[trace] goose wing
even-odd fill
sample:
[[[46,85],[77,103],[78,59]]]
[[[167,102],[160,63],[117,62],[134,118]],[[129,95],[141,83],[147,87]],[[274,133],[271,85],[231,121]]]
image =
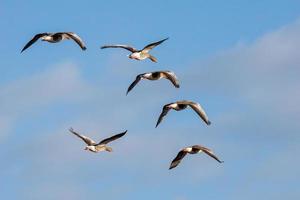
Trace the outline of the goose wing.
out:
[[[192,102],[189,102],[188,104],[200,117],[207,125],[210,125],[211,123],[208,118],[204,110],[201,106],[200,104]]]
[[[126,95],[131,91],[140,80],[142,80],[144,74],[140,74],[136,76],[136,79],[132,82],[128,88]]]
[[[164,42],[164,41],[169,39],[170,38],[166,38],[162,40],[160,40],[160,41],[149,44],[142,49],[143,53],[148,53],[150,50]]]
[[[199,146],[200,145],[196,145],[192,147],[195,148],[196,148],[203,151],[205,153],[216,160],[220,163],[222,163],[225,161],[222,161],[216,156],[212,150],[205,147]]]
[[[185,150],[181,150],[173,160],[171,163],[170,167],[168,168],[170,169],[175,168],[181,161],[185,156],[187,153]]]
[[[80,138],[88,145],[96,145],[96,142],[95,142],[91,139],[74,131],[73,128],[70,128],[69,131]]]
[[[44,36],[50,34],[48,33],[38,33],[40,34],[36,34],[24,47],[21,51],[21,53],[28,48],[40,38]]]
[[[82,39],[76,34],[72,32],[67,32],[62,34],[65,34],[72,39],[80,46],[82,50],[86,50],[87,49]]]
[[[168,104],[164,106],[160,115],[157,122],[156,127],[160,124],[163,119],[167,114],[171,108],[172,107],[168,107],[173,103],[169,104]]]
[[[127,50],[133,53],[138,51],[134,48],[130,46],[126,45],[104,45],[106,46],[102,46],[101,49],[110,48],[122,48]]]
[[[98,143],[97,145],[106,144],[119,138],[123,136],[127,133],[127,129],[126,131],[115,135],[111,137],[105,139]]]
[[[167,79],[170,80],[175,87],[178,88],[180,87],[178,78],[177,77],[174,72],[168,71],[164,71],[162,72]]]

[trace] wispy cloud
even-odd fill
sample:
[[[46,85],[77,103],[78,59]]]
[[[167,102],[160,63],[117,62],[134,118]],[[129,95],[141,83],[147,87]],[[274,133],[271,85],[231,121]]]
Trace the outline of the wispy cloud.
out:
[[[75,102],[79,102],[84,99],[87,98],[91,89],[81,76],[78,68],[75,64],[69,63],[64,63],[52,66],[47,70],[36,74],[13,81],[5,85],[0,86],[0,97],[1,101],[0,108],[2,112],[0,116],[1,122],[1,137],[5,136],[13,127],[15,122],[18,118],[30,113],[40,112],[42,107],[47,107],[56,103],[66,102],[70,103]]]
[[[234,117],[240,120],[242,119],[253,120],[258,123],[270,123],[271,120],[276,124],[281,123],[287,126],[293,124],[293,127],[299,127],[297,121],[300,116],[300,107],[297,105],[300,99],[299,91],[300,89],[300,81],[297,75],[300,71],[300,62],[298,54],[300,50],[300,39],[298,36],[300,32],[300,23],[299,20],[294,23],[286,26],[278,30],[265,35],[251,44],[240,44],[233,48],[218,54],[205,61],[200,62],[186,73],[184,77],[187,85],[195,91],[202,91],[202,93],[207,93],[211,95],[216,95],[233,107],[240,106],[244,106],[244,110],[248,114],[239,113],[245,116]],[[230,116],[234,113],[229,113],[224,114]],[[295,132],[291,130],[288,132]]]
[[[298,120],[300,113],[298,107],[300,81],[297,77],[299,61],[297,56],[300,49],[300,23],[296,22],[264,36],[250,44],[241,44],[204,61],[195,61],[196,65],[178,72],[184,91],[174,89],[166,82],[144,82],[132,93],[125,97],[125,91],[137,72],[133,70],[129,72],[125,69],[119,70],[115,67],[106,69],[93,84],[83,78],[77,66],[73,64],[65,64],[54,66],[49,70],[2,86],[0,96],[3,101],[1,109],[12,114],[0,116],[3,120],[1,126],[11,129],[18,118],[36,110],[35,112],[60,103],[75,103],[84,109],[78,111],[77,115],[44,132],[40,135],[35,134],[30,141],[6,150],[12,152],[3,156],[11,166],[22,163],[22,170],[18,177],[22,183],[30,182],[34,193],[30,195],[22,186],[23,192],[28,199],[41,197],[45,193],[56,193],[50,198],[65,198],[70,196],[75,199],[84,199],[86,194],[93,196],[101,193],[103,198],[117,199],[121,197],[115,191],[123,190],[125,199],[145,195],[138,191],[141,186],[158,190],[169,197],[180,199],[190,199],[189,191],[196,191],[203,187],[225,192],[234,199],[244,197],[240,190],[251,198],[258,189],[252,185],[261,184],[267,197],[275,190],[262,185],[270,183],[264,179],[276,174],[273,182],[294,181],[293,174],[299,174],[298,168],[283,164],[273,169],[272,174],[267,170],[284,157],[286,162],[291,162],[292,158],[300,153],[296,148],[288,148],[290,139],[299,140],[295,133],[299,130]],[[195,100],[200,99],[214,123],[208,129],[192,111],[172,112],[161,126],[155,130],[154,126],[163,104],[178,99],[181,95]],[[84,143],[66,130],[71,127],[97,140],[128,128],[128,134],[110,145],[115,149],[113,153],[94,154],[83,151]],[[188,156],[179,167],[171,171],[167,170],[170,162],[182,147],[198,143],[213,149],[219,157],[225,160],[224,164],[220,165],[205,155]],[[65,191],[55,185],[58,181],[66,186]],[[3,167],[2,173],[11,173],[12,168]],[[281,167],[289,174],[285,180]],[[73,190],[80,191],[81,195],[72,195]],[[48,182],[40,185],[41,180]],[[281,147],[286,149],[281,153]],[[185,186],[185,191],[180,190]]]

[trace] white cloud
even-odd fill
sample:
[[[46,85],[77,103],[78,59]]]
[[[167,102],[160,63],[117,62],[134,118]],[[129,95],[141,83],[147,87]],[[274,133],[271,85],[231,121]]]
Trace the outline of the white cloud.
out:
[[[88,85],[82,78],[79,70],[77,66],[71,63],[66,63],[53,66],[48,70],[33,75],[29,77],[25,77],[21,79],[12,81],[13,82],[0,86],[0,96],[1,102],[0,107],[1,113],[0,117],[1,121],[0,125],[2,138],[10,132],[13,128],[17,119],[22,116],[34,111],[36,112],[40,112],[42,107],[46,107],[61,102],[69,102],[71,103],[78,102],[88,97],[89,93],[91,89]]]
[[[265,159],[273,165],[278,161],[273,157],[298,154],[297,149],[288,149],[282,154],[276,154],[281,150],[274,146],[280,144],[282,137],[285,141],[296,137],[288,137],[289,132],[297,132],[299,125],[295,123],[299,119],[300,81],[297,76],[299,72],[298,53],[300,49],[300,23],[296,23],[266,35],[249,45],[240,45],[231,49],[188,69],[184,69],[183,73],[178,72],[183,87],[179,90],[170,87],[169,83],[144,82],[126,97],[125,92],[129,83],[136,74],[132,74],[130,78],[123,78],[129,76],[127,69],[117,70],[120,66],[108,68],[94,88],[89,85],[83,80],[77,67],[71,64],[57,66],[47,71],[1,87],[0,96],[4,103],[2,109],[7,113],[11,108],[12,114],[3,117],[1,125],[9,130],[14,121],[34,108],[43,108],[58,102],[77,102],[83,108],[77,118],[65,119],[64,125],[53,130],[45,130],[42,135],[35,135],[31,142],[20,145],[17,151],[9,155],[10,163],[17,163],[22,157],[29,161],[29,167],[23,167],[21,181],[30,180],[30,184],[37,185],[44,179],[51,183],[42,185],[37,190],[56,193],[52,198],[62,198],[86,183],[89,187],[95,180],[109,184],[104,188],[97,185],[94,189],[84,187],[80,193],[96,194],[99,190],[109,197],[131,179],[127,189],[131,192],[141,188],[139,184],[146,187],[163,188],[169,184],[177,188],[187,185],[216,185],[229,191],[241,189],[251,197],[248,186],[243,188],[240,184],[249,181],[251,186],[265,181],[263,175],[272,176],[268,169],[273,166],[261,164]],[[190,112],[172,113],[158,129],[153,129],[163,103],[177,99],[180,91],[183,95],[199,98],[211,95],[210,99],[216,98],[216,101],[207,103],[205,107],[213,120],[212,126],[208,128],[199,122],[197,118],[187,118],[194,114]],[[84,143],[66,131],[70,126],[97,140],[128,128],[128,134],[111,145],[114,149],[113,153],[94,154],[83,151]],[[205,155],[187,156],[178,168],[169,172],[168,167],[180,148],[197,143],[212,148],[225,163],[220,165]],[[65,192],[53,186],[51,181],[59,181],[63,178],[71,181],[62,182],[67,185]],[[300,172],[297,168],[284,164],[280,164],[285,171]],[[272,180],[279,182],[285,176],[282,174]],[[187,199],[181,192],[176,195],[179,199]],[[273,174],[282,173],[280,168],[274,168]],[[255,138],[264,134],[262,142]],[[273,151],[265,152],[266,145]],[[261,166],[263,171],[253,171],[252,167],[259,170]],[[35,198],[43,195],[37,192]],[[84,199],[81,195],[73,198]],[[274,130],[282,134],[273,134]],[[285,162],[291,162],[291,156]],[[252,181],[251,176],[257,176]],[[42,143],[44,148],[39,148]],[[244,174],[248,174],[245,179]]]
[[[251,44],[240,44],[229,50],[220,53],[205,61],[198,63],[191,68],[183,72],[185,83],[196,92],[213,95],[225,102],[224,106],[239,107],[244,106],[243,113],[239,113],[237,120],[253,120],[260,123],[271,121],[278,125],[280,123],[286,126],[300,127],[297,122],[300,116],[300,108],[298,104],[300,100],[300,80],[298,76],[300,73],[300,62],[299,58],[300,46],[300,20],[294,23],[286,26],[278,30],[265,35]],[[233,115],[230,111],[224,114],[220,113],[220,118],[224,118],[227,115]]]

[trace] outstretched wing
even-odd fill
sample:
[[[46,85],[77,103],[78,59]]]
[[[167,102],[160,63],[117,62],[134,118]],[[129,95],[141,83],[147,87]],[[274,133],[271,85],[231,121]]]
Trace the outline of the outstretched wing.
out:
[[[98,143],[97,145],[106,144],[119,138],[123,136],[127,133],[127,129],[126,131],[113,136],[105,139]]]
[[[185,156],[187,153],[186,151],[182,150],[181,150],[173,160],[171,163],[170,167],[168,168],[170,169],[175,168],[181,161]]]
[[[74,131],[73,128],[70,128],[69,131],[80,138],[88,145],[96,145],[96,144],[93,140],[89,138]]]
[[[208,118],[204,110],[201,106],[201,105],[197,103],[192,102],[188,104],[200,117],[207,125],[210,125],[211,123]]]
[[[168,71],[164,71],[162,72],[167,79],[170,80],[175,87],[178,88],[180,87],[178,78],[177,77],[174,72]]]
[[[200,145],[196,145],[192,148],[197,148],[201,150],[208,155],[216,160],[220,163],[222,163],[225,161],[222,161],[215,155],[213,151],[205,147],[199,146]]]
[[[28,48],[40,38],[46,35],[48,35],[48,33],[38,33],[40,34],[36,34],[24,47],[21,51],[21,53]]]
[[[144,53],[148,53],[150,50],[164,42],[166,40],[170,38],[166,38],[162,40],[160,40],[160,41],[149,44],[142,49],[143,54]]]
[[[102,46],[101,49],[110,48],[122,48],[127,50],[133,53],[137,51],[136,49],[130,46],[126,45],[104,45],[106,46]]]
[[[84,43],[80,37],[76,34],[72,32],[66,32],[62,34],[65,34],[75,41],[81,48],[82,50],[86,50],[87,49]]]
[[[157,122],[156,127],[160,124],[163,119],[167,114],[171,108],[168,106],[171,104],[168,104],[164,106],[160,115]]]
[[[126,95],[131,91],[140,80],[142,80],[143,77],[141,76],[144,74],[139,74],[138,76],[137,74],[135,81],[132,82],[127,91]]]

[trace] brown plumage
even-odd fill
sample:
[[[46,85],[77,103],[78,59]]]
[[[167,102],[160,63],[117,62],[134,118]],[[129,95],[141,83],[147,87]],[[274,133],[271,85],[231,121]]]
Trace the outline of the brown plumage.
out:
[[[157,42],[155,42],[145,46],[143,49],[139,50],[134,48],[134,47],[127,45],[123,45],[119,44],[115,45],[105,45],[101,47],[101,49],[110,48],[122,48],[127,50],[131,52],[132,53],[128,56],[130,59],[143,60],[149,58],[151,61],[156,62],[157,62],[157,59],[153,56],[149,54],[149,51],[153,49],[155,47],[159,45],[169,38],[166,38]]]
[[[191,101],[181,100],[183,101],[179,101],[167,104],[164,106],[160,115],[157,122],[156,127],[160,124],[163,119],[171,109],[178,111],[180,111],[186,109],[187,107],[191,107],[199,116],[207,125],[210,125],[211,123],[208,118],[204,110],[201,106],[200,104]]]
[[[41,39],[42,41],[46,41],[52,43],[56,43],[61,41],[65,39],[71,39],[75,41],[81,48],[82,50],[86,50],[86,47],[81,38],[76,34],[72,32],[59,32],[57,33],[40,33],[35,35],[24,47],[21,52],[21,53],[24,51],[37,41],[37,40]]]
[[[182,149],[173,160],[170,165],[169,169],[171,169],[175,168],[188,153],[190,154],[194,154],[203,152],[216,160],[220,163],[221,163],[225,162],[220,160],[219,159],[213,152],[213,151],[203,146],[197,145],[192,145],[194,146],[187,147]]]
[[[88,137],[85,136],[78,133],[73,130],[73,128],[70,128],[69,131],[75,135],[83,140],[87,145],[85,148],[85,150],[88,150],[95,153],[102,151],[107,151],[111,152],[112,150],[112,148],[105,145],[111,142],[115,140],[118,139],[123,136],[127,133],[127,129],[126,131],[115,135],[111,137],[107,138],[103,140],[98,143],[97,143]]]
[[[128,89],[126,95],[132,90],[139,81],[145,79],[153,81],[154,80],[158,80],[162,78],[164,78],[170,80],[175,87],[178,88],[180,87],[179,84],[178,78],[176,76],[174,72],[168,71],[157,71],[155,72],[150,72],[137,75],[135,81],[131,83],[131,84]]]

